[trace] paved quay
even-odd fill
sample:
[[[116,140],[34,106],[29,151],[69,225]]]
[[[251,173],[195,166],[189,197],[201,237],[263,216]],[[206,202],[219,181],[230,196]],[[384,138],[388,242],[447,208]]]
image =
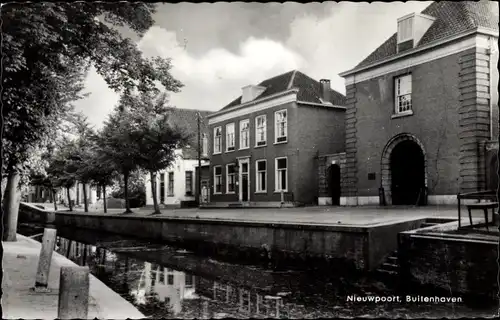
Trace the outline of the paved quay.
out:
[[[444,218],[453,218],[458,219],[458,211],[456,206],[397,207],[371,207],[367,206],[361,207],[316,207],[282,208],[258,208],[204,209],[162,209],[161,214],[151,215],[153,208],[132,208],[133,213],[123,214],[125,209],[108,209],[107,214],[102,211],[91,211],[85,214],[89,214],[129,216],[189,218],[205,220],[226,220],[252,222],[263,222],[330,225],[336,225],[340,224],[347,225],[362,226],[393,222],[423,217]],[[66,214],[84,214],[82,208],[75,208],[74,212],[60,211]],[[462,213],[462,219],[467,218],[467,213],[464,207]],[[474,212],[473,217],[482,217],[482,212]]]
[[[48,285],[52,292],[48,293],[31,293],[30,288],[34,286],[41,246],[39,242],[18,234],[16,242],[3,242],[3,272],[2,286],[3,294],[1,303],[3,311],[2,319],[56,319],[57,317],[60,270],[61,266],[78,266],[55,251],[53,254]],[[88,319],[137,319],[147,318],[131,304],[109,288],[94,276],[90,275],[89,302]]]

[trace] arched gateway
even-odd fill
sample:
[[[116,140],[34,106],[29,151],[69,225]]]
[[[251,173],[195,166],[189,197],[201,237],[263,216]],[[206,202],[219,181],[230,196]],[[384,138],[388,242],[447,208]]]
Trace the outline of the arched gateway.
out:
[[[383,151],[381,161],[381,169],[382,185],[387,203],[394,205],[421,205],[426,203],[427,171],[427,163],[425,150],[421,142],[414,136],[407,133],[403,133],[394,137],[388,142]]]

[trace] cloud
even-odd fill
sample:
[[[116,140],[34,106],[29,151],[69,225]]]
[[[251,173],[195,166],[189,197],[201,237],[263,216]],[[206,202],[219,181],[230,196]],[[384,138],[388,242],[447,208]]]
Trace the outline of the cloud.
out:
[[[170,98],[170,103],[179,108],[192,108],[216,111],[224,106],[240,95],[241,88],[250,83],[257,83],[268,77],[294,69],[300,68],[304,63],[302,57],[296,53],[288,49],[281,43],[268,39],[260,39],[249,37],[239,45],[239,52],[235,54],[223,48],[213,48],[200,57],[193,56],[184,48],[185,43],[178,40],[176,33],[157,26],[151,27],[137,44],[145,56],[160,56],[166,58],[172,58],[173,67],[172,74],[185,85],[180,93],[171,93]],[[107,87],[103,78],[93,68],[89,73],[86,83],[86,91],[91,93],[90,97],[77,103],[77,108],[89,116],[89,120],[98,127],[118,101],[118,95]]]
[[[87,116],[89,122],[97,128],[102,127],[102,123],[106,120],[108,115],[117,103],[119,99],[119,95],[112,90],[108,88],[106,81],[97,73],[95,68],[92,66],[89,71],[86,78],[84,92],[88,92],[90,95],[83,99],[75,102],[75,109],[81,112]]]
[[[182,18],[170,11],[175,19],[159,20],[159,24],[151,27],[137,44],[146,56],[159,56],[172,59],[173,66],[172,74],[185,85],[180,93],[171,94],[171,104],[179,108],[191,108],[216,111],[240,95],[241,87],[250,84],[256,84],[265,79],[295,69],[299,69],[315,79],[327,78],[331,80],[332,88],[345,94],[344,79],[337,75],[355,66],[395,32],[397,18],[409,13],[422,11],[430,2],[362,3],[344,2],[333,5],[319,4],[313,8],[297,4],[273,5],[260,4],[243,9],[238,4],[226,4],[238,15],[228,18],[225,11],[212,6],[174,6],[168,7],[182,9]],[[92,93],[90,97],[77,103],[79,109],[84,111],[92,123],[99,125],[118,101],[118,96],[108,88],[101,77],[92,69],[87,78],[87,91]],[[272,14],[272,21],[260,15]],[[185,26],[185,21],[193,21],[194,25]],[[283,32],[283,22],[290,32]],[[183,25],[189,29],[189,35],[183,29]],[[228,31],[211,33],[215,29]],[[279,33],[272,25],[281,27]],[[195,22],[204,17],[202,24]],[[252,26],[252,20],[259,26]]]
[[[412,12],[419,12],[431,3],[410,1],[405,3],[401,2],[393,2],[389,3],[375,2],[370,4],[364,3],[342,3],[329,9],[330,13],[325,17],[320,19],[313,15],[306,14],[294,20],[290,26],[291,31],[290,36],[286,41],[286,45],[306,58],[308,62],[304,70],[312,77],[317,79],[324,78],[331,79],[331,84],[334,89],[345,94],[344,79],[338,76],[339,73],[351,69],[365,58],[396,31],[397,23],[397,18]]]

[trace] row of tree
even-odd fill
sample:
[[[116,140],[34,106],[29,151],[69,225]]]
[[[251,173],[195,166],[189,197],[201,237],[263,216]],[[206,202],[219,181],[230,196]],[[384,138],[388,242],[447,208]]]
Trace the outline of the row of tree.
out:
[[[54,194],[63,188],[66,192],[70,212],[73,210],[70,189],[78,182],[84,185],[83,194],[84,210],[88,213],[88,198],[86,184],[102,189],[104,212],[107,212],[106,197],[107,187],[123,178],[124,184],[124,195],[126,207],[125,213],[131,213],[128,181],[132,173],[148,173],[150,177],[154,207],[154,214],[160,213],[156,191],[156,176],[157,172],[170,166],[175,159],[175,149],[180,148],[187,144],[192,137],[191,133],[169,121],[169,111],[166,94],[151,95],[147,93],[124,95],[115,109],[106,122],[102,130],[96,131],[89,124],[85,116],[77,113],[70,118],[69,134],[63,135],[47,148],[42,156],[46,164],[46,168],[43,173],[32,171],[31,184],[45,187]],[[57,203],[54,196],[54,206],[57,211]]]
[[[61,129],[63,121],[73,110],[73,102],[84,97],[82,91],[86,74],[92,65],[104,79],[110,88],[123,95],[122,106],[128,106],[142,94],[152,97],[162,91],[178,92],[183,85],[170,74],[171,60],[158,57],[145,57],[132,40],[123,36],[120,29],[126,27],[142,36],[154,23],[155,4],[136,2],[121,2],[117,3],[99,2],[35,2],[27,4],[11,3],[1,5],[2,26],[2,114],[0,126],[2,130],[2,185],[3,241],[16,241],[17,220],[21,195],[21,185],[26,185],[29,173],[35,170],[43,171],[45,161],[41,155],[47,149],[52,149],[60,163],[51,167],[53,177],[65,177],[68,173],[75,174],[84,179],[95,179],[94,173],[89,177],[79,164],[93,160],[95,165],[91,167],[108,172],[107,162],[100,162],[101,153],[123,156],[115,168],[126,176],[138,165],[137,158],[131,157],[129,147],[120,149],[122,138],[126,136],[133,141],[142,137],[139,130],[126,133],[129,124],[126,120],[128,115],[133,113],[134,106],[115,112],[102,132],[94,134],[101,139],[80,139],[70,147],[78,156],[64,156],[65,151],[52,145]],[[136,125],[149,119],[137,119]],[[95,146],[87,148],[86,143]],[[106,184],[104,177],[100,184]]]

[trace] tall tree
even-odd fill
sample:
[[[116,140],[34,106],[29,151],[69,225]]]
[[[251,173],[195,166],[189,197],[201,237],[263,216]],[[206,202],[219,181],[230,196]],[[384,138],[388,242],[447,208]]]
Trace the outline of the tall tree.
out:
[[[117,91],[131,91],[135,88],[140,91],[156,91],[158,83],[170,91],[178,91],[182,84],[174,79],[169,72],[171,67],[170,60],[158,58],[145,59],[135,44],[121,35],[117,27],[127,26],[141,35],[154,23],[152,16],[155,11],[155,4],[135,3],[78,2],[74,3],[54,2],[39,2],[26,5],[13,3],[2,6],[2,88],[2,158],[4,162],[4,172],[8,173],[4,208],[4,241],[16,241],[17,219],[19,204],[19,187],[20,175],[26,171],[27,157],[31,148],[48,139],[63,115],[68,112],[72,101],[81,98],[82,80],[91,63],[106,81],[109,87]]]
[[[91,136],[93,142],[92,155],[86,163],[87,173],[88,176],[93,185],[102,190],[103,205],[104,213],[107,213],[107,187],[113,185],[113,182],[118,179],[117,175],[118,173],[113,161],[106,157],[102,147],[103,145],[102,134],[98,132]]]
[[[175,150],[188,144],[191,134],[182,128],[169,121],[169,113],[171,109],[167,108],[167,95],[163,93],[156,95],[148,93],[142,93],[134,97],[130,109],[132,114],[131,121],[135,124],[131,124],[132,127],[138,128],[135,141],[136,141],[138,150],[136,162],[138,166],[145,170],[149,173],[154,207],[153,215],[160,213],[156,191],[156,178],[157,172],[170,166],[175,160]]]
[[[124,197],[126,209],[124,213],[132,213],[130,207],[130,203],[128,195],[128,183],[130,174],[138,168],[136,160],[138,156],[137,140],[137,131],[130,127],[130,114],[127,110],[121,109],[119,105],[105,123],[102,133],[102,141],[100,146],[102,154],[107,160],[112,162],[114,167],[123,175],[125,191]]]

